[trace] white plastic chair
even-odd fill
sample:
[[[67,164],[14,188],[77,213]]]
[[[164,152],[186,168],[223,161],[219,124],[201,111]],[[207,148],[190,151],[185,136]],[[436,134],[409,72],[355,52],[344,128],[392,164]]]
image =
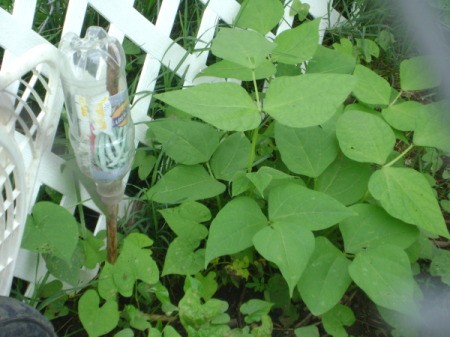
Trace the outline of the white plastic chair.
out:
[[[49,151],[51,147],[60,115],[61,105],[58,101],[59,80],[58,61],[58,53],[55,47],[48,45],[41,45],[32,49],[14,62],[7,70],[0,73],[0,227],[0,295],[8,295],[10,290],[27,214],[30,210],[36,194],[36,177],[44,152]]]

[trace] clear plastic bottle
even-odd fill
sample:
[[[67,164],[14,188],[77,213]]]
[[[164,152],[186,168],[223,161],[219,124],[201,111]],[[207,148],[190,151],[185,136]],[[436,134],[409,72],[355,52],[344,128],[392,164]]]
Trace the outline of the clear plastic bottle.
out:
[[[114,186],[123,178],[130,168],[134,154],[134,126],[131,119],[125,72],[125,56],[121,45],[115,38],[108,36],[107,32],[100,27],[89,27],[84,38],[79,37],[73,33],[66,34],[61,41],[59,48],[62,54],[61,76],[66,105],[68,112],[71,144],[75,152],[78,165],[83,173],[90,177],[100,187]]]

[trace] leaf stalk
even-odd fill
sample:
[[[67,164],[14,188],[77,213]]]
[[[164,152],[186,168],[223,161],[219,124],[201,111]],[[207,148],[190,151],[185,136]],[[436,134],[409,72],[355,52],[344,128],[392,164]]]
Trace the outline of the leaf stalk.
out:
[[[248,174],[252,171],[253,163],[255,159],[256,147],[257,142],[259,133],[258,129],[260,128],[258,127],[253,130],[252,137],[251,146],[251,150],[250,154],[247,169]],[[257,105],[257,107],[260,113],[262,113],[262,107],[259,95],[256,79],[255,71],[253,69],[252,71],[253,83],[255,92],[255,96]]]
[[[407,149],[406,149],[398,156],[388,163],[383,166],[383,168],[385,167],[389,167],[396,163],[396,162],[402,158],[414,148],[414,144],[410,144]]]

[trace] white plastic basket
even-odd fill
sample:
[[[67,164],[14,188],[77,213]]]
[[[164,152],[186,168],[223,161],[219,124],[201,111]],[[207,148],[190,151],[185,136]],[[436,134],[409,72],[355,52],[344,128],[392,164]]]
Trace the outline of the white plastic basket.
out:
[[[0,73],[0,91],[7,91],[15,113],[14,122],[3,122],[0,118],[0,188],[3,207],[0,204],[0,294],[8,294],[14,276],[29,282],[28,295],[33,291],[33,285],[41,280],[46,271],[44,265],[35,254],[19,249],[26,215],[32,208],[37,192],[43,184],[63,194],[61,205],[73,212],[78,199],[76,195],[72,177],[68,176],[61,168],[65,162],[50,150],[62,107],[62,95],[57,83],[58,71],[56,65],[57,49],[32,29],[36,8],[36,0],[15,0],[12,14],[0,7],[0,46],[5,52]],[[70,0],[62,29],[62,35],[70,31],[80,35],[88,7],[92,8],[110,23],[109,34],[122,41],[125,36],[141,48],[145,56],[137,85],[131,113],[136,125],[136,137],[143,142],[146,129],[143,123],[150,120],[147,114],[155,86],[163,65],[184,79],[186,86],[210,80],[206,77],[194,78],[205,67],[209,53],[207,49],[219,24],[232,23],[239,10],[239,4],[234,0],[200,0],[204,7],[192,54],[174,41],[171,35],[182,0],[162,0],[156,21],[152,22],[133,7],[134,0]],[[342,19],[338,13],[330,9],[332,0],[308,0],[311,16],[323,18],[320,25],[322,39],[326,28]],[[91,200],[82,205],[99,215],[95,231],[105,228],[105,218]],[[277,30],[277,35],[288,28],[293,21],[286,6],[284,17]],[[41,85],[40,93],[44,92],[43,102],[30,104],[30,98],[37,94],[36,85]],[[20,118],[26,111],[33,122],[26,127],[20,126]],[[87,192],[81,187],[81,200],[89,200]],[[284,0],[286,5],[293,0]],[[19,90],[21,84],[24,91]]]

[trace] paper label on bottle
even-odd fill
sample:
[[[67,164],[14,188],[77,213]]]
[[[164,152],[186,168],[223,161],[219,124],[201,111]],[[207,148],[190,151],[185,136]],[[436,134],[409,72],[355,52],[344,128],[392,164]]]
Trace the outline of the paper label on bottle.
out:
[[[89,109],[88,104],[86,97],[78,95],[75,95],[74,98],[75,108],[78,120],[79,132],[82,139],[84,138],[88,138],[89,137],[91,132],[90,129],[89,111],[87,110]]]
[[[89,98],[88,102],[90,114],[90,119],[92,130],[92,132],[96,135],[102,132],[108,134],[112,135],[112,120],[111,116],[112,112],[111,104],[109,100],[109,93],[105,93],[100,95]]]
[[[111,117],[112,119],[112,127],[120,127],[124,126],[128,123],[129,109],[129,104],[126,89],[125,91],[120,92],[115,95],[110,97],[109,99],[111,106],[113,112]]]
[[[86,98],[84,96],[76,95],[74,97],[75,103],[75,107],[77,114],[78,119],[81,121],[85,120],[89,121],[88,106]]]

